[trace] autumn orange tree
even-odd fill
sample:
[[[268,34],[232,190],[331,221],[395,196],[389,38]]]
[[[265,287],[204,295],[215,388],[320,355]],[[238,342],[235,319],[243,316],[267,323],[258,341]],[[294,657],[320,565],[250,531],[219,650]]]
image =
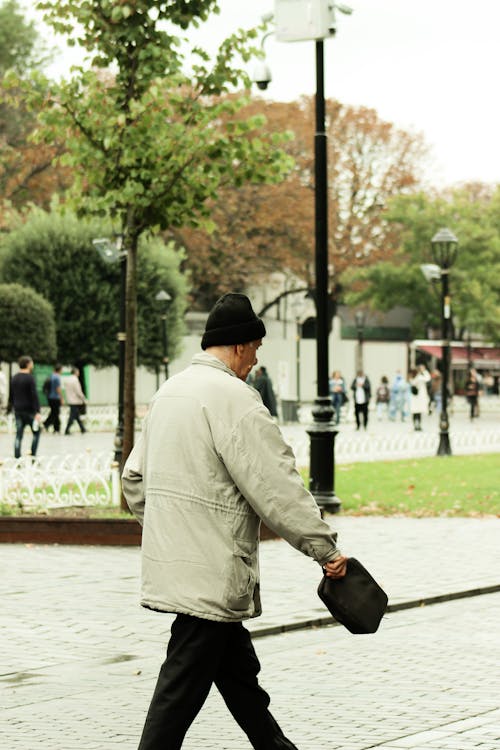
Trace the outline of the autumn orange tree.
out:
[[[295,159],[295,167],[284,181],[277,185],[246,185],[236,188],[221,187],[211,208],[215,229],[212,233],[197,229],[180,229],[175,233],[176,240],[186,248],[195,304],[205,310],[219,294],[231,289],[241,289],[267,275],[270,271],[286,267],[312,285],[311,271],[314,251],[314,99],[306,98],[290,103],[267,102],[254,97],[245,110],[251,115],[265,114],[269,133],[291,131],[294,137],[285,144],[286,152]],[[399,228],[385,220],[386,205],[392,196],[410,193],[422,186],[421,174],[426,161],[427,150],[421,136],[403,131],[384,121],[372,109],[348,106],[332,100],[327,102],[329,147],[329,206],[331,287],[338,285],[346,268],[368,265],[391,255],[399,245]]]

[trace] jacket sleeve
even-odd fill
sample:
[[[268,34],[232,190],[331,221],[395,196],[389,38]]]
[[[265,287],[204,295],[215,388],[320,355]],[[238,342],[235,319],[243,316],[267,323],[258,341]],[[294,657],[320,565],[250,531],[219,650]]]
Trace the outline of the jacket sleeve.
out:
[[[141,434],[126,462],[122,475],[122,488],[124,496],[130,509],[141,525],[143,525],[145,505],[144,472],[144,441],[143,434]]]
[[[322,565],[341,554],[336,545],[337,536],[322,518],[318,507],[313,497],[306,489],[295,465],[295,458],[291,449],[285,442],[278,427],[265,409],[260,406],[243,417],[226,440],[220,451],[221,458],[239,490],[257,514],[267,526],[301,552],[311,557]]]

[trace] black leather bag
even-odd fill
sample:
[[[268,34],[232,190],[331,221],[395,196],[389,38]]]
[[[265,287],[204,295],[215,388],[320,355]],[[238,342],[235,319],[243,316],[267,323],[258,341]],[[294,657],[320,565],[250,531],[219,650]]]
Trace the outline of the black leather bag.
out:
[[[352,633],[359,634],[375,633],[387,608],[388,599],[387,595],[361,563],[354,558],[348,558],[346,575],[342,578],[334,579],[324,576],[318,587],[318,594],[334,618]]]

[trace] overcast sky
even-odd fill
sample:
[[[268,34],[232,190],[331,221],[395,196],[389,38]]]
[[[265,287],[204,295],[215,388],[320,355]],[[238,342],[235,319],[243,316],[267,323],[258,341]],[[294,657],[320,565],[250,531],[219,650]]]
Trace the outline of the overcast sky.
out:
[[[338,29],[336,37],[325,42],[325,90],[327,96],[348,104],[373,107],[381,117],[403,128],[422,133],[432,152],[436,166],[431,180],[441,186],[472,180],[500,183],[500,154],[498,144],[500,129],[500,101],[498,81],[500,70],[500,0],[351,0],[347,1],[354,11],[351,17],[338,13]],[[272,70],[273,80],[264,97],[288,102],[304,94],[313,94],[316,86],[314,42],[283,43],[270,36],[265,45],[268,63]],[[219,0],[221,15],[211,17],[196,36],[196,42],[210,48],[237,28],[257,25],[262,14],[273,10],[273,0]]]

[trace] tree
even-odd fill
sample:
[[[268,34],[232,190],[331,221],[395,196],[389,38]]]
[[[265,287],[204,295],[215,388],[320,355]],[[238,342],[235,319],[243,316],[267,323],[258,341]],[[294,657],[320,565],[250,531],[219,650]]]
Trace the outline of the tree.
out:
[[[500,190],[474,184],[453,189],[434,196],[428,196],[423,193],[395,198],[388,208],[387,219],[400,227],[402,239],[400,248],[391,261],[378,263],[369,268],[351,273],[349,277],[355,291],[348,297],[352,303],[366,302],[376,309],[385,310],[402,303],[415,311],[414,334],[425,337],[429,328],[440,328],[440,290],[430,288],[420,269],[421,264],[432,262],[430,241],[438,229],[448,226],[459,239],[459,250],[456,262],[451,270],[452,311],[456,337],[463,338],[465,330],[482,334],[491,341],[498,342],[500,338],[498,323],[500,312],[500,280],[498,274],[491,271],[500,264],[500,223],[498,219],[500,204]]]
[[[36,67],[40,67],[46,57],[46,50],[33,22],[29,22],[25,19],[20,5],[17,0],[4,0],[0,5],[0,76],[4,75],[7,70],[12,69],[21,75]]]
[[[54,360],[56,353],[56,330],[53,309],[49,302],[33,290],[16,283],[11,284],[0,284],[0,361],[13,362],[24,354],[28,354],[34,359],[43,362],[49,362]]]
[[[41,293],[52,303],[57,323],[57,358],[64,362],[81,365],[91,363],[98,367],[118,363],[116,334],[119,329],[120,264],[108,265],[101,259],[92,243],[92,239],[111,235],[112,228],[109,222],[97,219],[88,220],[78,219],[73,213],[54,210],[50,213],[34,209],[25,223],[4,237],[0,243],[0,278],[8,282],[17,280]],[[154,370],[162,357],[160,317],[155,307],[154,294],[161,288],[166,288],[174,299],[169,312],[170,355],[174,357],[180,343],[187,292],[187,279],[178,269],[182,257],[157,238],[141,242],[138,261],[140,282],[138,288],[139,336],[138,362]]]
[[[62,152],[62,145],[55,143],[37,146],[29,141],[36,124],[36,114],[28,110],[22,88],[17,85],[8,85],[7,71],[13,71],[21,78],[26,79],[30,71],[42,68],[49,58],[43,40],[32,22],[26,21],[17,0],[6,0],[0,6],[0,230],[9,227],[9,207],[20,208],[29,201],[48,207],[53,192],[66,188],[69,180],[67,170],[51,167],[55,155]]]
[[[222,188],[214,202],[212,216],[217,229],[210,233],[200,229],[181,229],[175,233],[177,242],[187,249],[187,268],[191,271],[195,302],[206,308],[222,293],[231,289],[241,289],[277,268],[286,268],[303,278],[309,287],[313,287],[312,268],[314,253],[314,101],[308,97],[292,103],[265,102],[256,98],[244,109],[250,115],[265,114],[269,133],[277,133],[289,130],[293,135],[284,146],[296,166],[282,183],[275,185],[244,185],[236,189]],[[385,208],[391,196],[414,192],[420,186],[427,153],[421,136],[403,131],[380,119],[374,110],[343,105],[332,100],[327,102],[328,126],[330,260],[333,285],[338,284],[346,268],[368,265],[393,253],[399,244],[399,229],[385,220]]]
[[[199,224],[209,216],[209,204],[223,183],[240,185],[247,181],[278,181],[289,165],[282,152],[265,135],[262,118],[243,119],[239,114],[244,100],[220,101],[222,92],[250,83],[245,73],[236,66],[238,58],[246,62],[251,54],[249,39],[257,33],[239,31],[223,42],[213,63],[200,48],[192,51],[196,61],[190,74],[182,73],[182,58],[172,28],[184,30],[205,20],[217,7],[216,0],[195,0],[172,3],[161,0],[135,0],[133,4],[109,0],[46,0],[40,4],[53,28],[73,38],[75,26],[79,28],[78,43],[88,50],[93,70],[74,72],[72,79],[50,87],[47,95],[31,97],[36,107],[44,106],[41,134],[47,144],[65,139],[67,151],[63,161],[75,172],[73,191],[80,211],[95,214],[109,212],[121,229],[127,258],[127,291],[124,459],[132,449],[135,406],[135,373],[137,342],[137,254],[140,235],[149,230]]]

